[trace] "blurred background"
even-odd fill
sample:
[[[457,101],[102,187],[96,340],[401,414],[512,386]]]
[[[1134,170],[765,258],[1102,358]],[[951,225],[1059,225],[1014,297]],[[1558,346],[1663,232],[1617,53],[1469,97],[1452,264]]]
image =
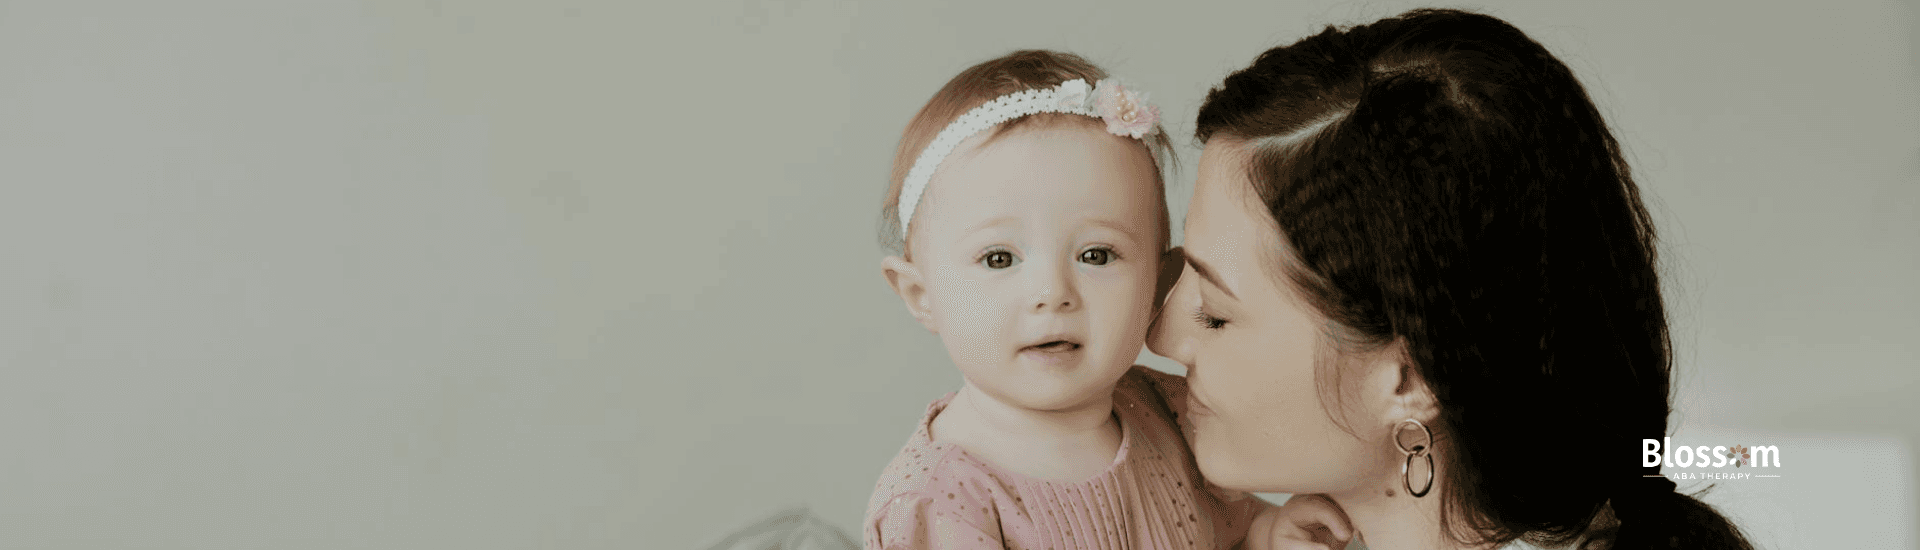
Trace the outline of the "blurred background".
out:
[[[1076,51],[1150,91],[1182,148],[1169,199],[1178,221],[1192,187],[1192,118],[1207,88],[1263,51],[1335,24],[1362,23],[1421,5],[1407,2],[682,2],[546,1],[117,2],[0,0],[0,466],[0,548],[705,548],[773,515],[807,509],[819,522],[783,516],[759,525],[823,525],[856,536],[872,484],[929,402],[961,383],[936,339],[912,322],[880,278],[876,227],[894,142],[914,110],[959,69],[1018,47]],[[1508,19],[1556,52],[1583,80],[1625,146],[1661,231],[1679,374],[1676,444],[1779,446],[1779,478],[1721,481],[1710,495],[1766,547],[1916,548],[1920,303],[1920,77],[1915,4],[1873,0],[1722,2],[1491,2],[1459,5]]]

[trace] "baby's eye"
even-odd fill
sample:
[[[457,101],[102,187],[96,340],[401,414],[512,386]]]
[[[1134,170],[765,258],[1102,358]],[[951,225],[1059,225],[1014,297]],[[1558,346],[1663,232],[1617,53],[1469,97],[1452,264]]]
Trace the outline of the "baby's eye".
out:
[[[978,261],[990,269],[1005,269],[1012,266],[1015,262],[1014,256],[1009,252],[1002,250],[994,250],[986,253]]]
[[[1081,251],[1079,261],[1093,265],[1105,265],[1111,262],[1115,259],[1116,255],[1113,250],[1106,248],[1095,248]]]

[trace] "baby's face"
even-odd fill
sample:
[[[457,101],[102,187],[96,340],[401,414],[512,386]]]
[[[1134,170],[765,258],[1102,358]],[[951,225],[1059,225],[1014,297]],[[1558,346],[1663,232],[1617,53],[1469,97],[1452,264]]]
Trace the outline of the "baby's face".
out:
[[[1018,128],[982,146],[986,132],[962,143],[944,162],[932,181],[913,227],[912,259],[924,278],[934,330],[940,334],[952,359],[973,386],[1001,402],[1034,410],[1066,410],[1106,396],[1139,354],[1150,320],[1157,268],[1164,244],[1165,204],[1155,184],[1156,169],[1147,151],[1135,140],[1106,133],[1095,124],[1061,123]]]

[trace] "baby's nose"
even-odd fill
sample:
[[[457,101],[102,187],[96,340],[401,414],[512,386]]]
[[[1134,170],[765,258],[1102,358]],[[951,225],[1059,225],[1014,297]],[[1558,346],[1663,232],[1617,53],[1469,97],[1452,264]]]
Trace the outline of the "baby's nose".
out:
[[[1046,279],[1041,280],[1033,301],[1035,313],[1048,310],[1069,311],[1080,305],[1081,300],[1074,283],[1072,269],[1067,266],[1043,275]]]
[[[1077,301],[1071,292],[1064,292],[1054,288],[1042,289],[1039,296],[1035,301],[1034,307],[1037,312],[1049,309],[1069,309],[1075,306]]]

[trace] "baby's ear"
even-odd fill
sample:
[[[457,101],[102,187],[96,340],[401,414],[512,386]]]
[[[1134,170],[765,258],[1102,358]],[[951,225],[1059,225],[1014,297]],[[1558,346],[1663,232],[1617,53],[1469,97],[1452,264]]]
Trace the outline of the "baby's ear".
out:
[[[902,299],[910,314],[931,332],[938,332],[934,323],[930,302],[922,275],[913,263],[899,256],[886,256],[882,261],[883,275],[894,292]]]

